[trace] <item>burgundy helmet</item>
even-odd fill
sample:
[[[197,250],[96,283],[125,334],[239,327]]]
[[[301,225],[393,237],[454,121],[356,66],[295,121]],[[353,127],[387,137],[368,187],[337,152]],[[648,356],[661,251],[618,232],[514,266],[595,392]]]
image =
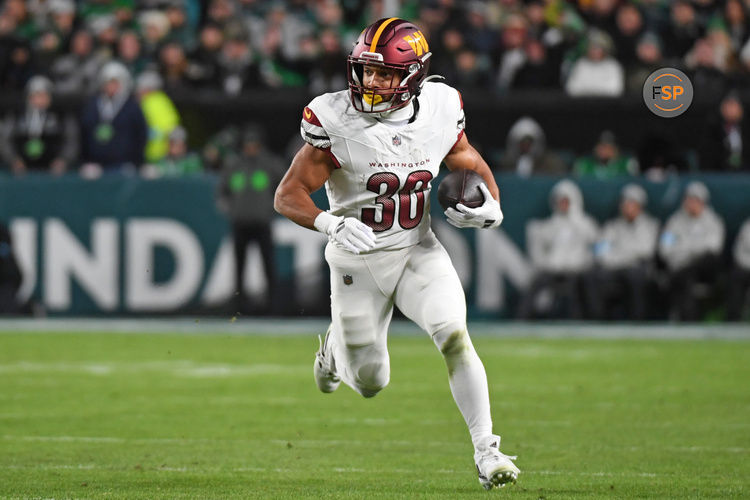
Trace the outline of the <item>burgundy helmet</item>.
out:
[[[431,53],[424,35],[417,26],[402,19],[394,18],[382,18],[366,28],[359,37],[347,60],[348,80],[352,104],[358,111],[368,113],[378,113],[402,107],[419,94],[421,86],[427,75]],[[400,71],[401,80],[397,87],[385,89],[367,89],[363,84],[363,72],[365,66],[378,66]]]

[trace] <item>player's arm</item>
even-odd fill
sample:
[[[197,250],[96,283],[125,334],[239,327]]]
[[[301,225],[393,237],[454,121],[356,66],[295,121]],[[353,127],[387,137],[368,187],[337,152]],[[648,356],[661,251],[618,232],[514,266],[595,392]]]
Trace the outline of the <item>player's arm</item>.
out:
[[[483,228],[495,228],[503,221],[503,215],[499,203],[499,189],[490,168],[478,152],[469,143],[464,133],[443,160],[449,170],[460,169],[473,170],[483,178],[486,185],[479,185],[485,197],[485,201],[482,206],[472,209],[460,204],[455,208],[448,208],[445,213],[449,223],[460,228],[470,227]]]
[[[336,216],[323,211],[314,204],[311,194],[322,187],[333,171],[335,166],[328,152],[305,143],[295,156],[290,167],[277,188],[274,200],[274,207],[277,212],[301,226],[327,234],[329,238],[355,254],[373,249],[376,239],[372,229],[353,217]]]
[[[274,208],[277,212],[298,224],[309,229],[315,229],[314,222],[317,216],[323,211],[314,204],[311,194],[321,188],[330,176],[335,167],[329,154],[325,151],[305,143],[296,154],[291,165],[276,189],[274,201]]]

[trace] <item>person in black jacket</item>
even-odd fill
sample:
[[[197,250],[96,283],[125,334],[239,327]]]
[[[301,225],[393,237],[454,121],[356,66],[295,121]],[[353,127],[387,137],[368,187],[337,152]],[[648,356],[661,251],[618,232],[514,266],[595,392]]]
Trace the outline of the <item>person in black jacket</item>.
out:
[[[29,170],[38,171],[48,171],[56,175],[62,174],[76,157],[78,149],[78,131],[74,117],[70,114],[63,114],[51,109],[52,99],[52,82],[44,76],[35,76],[28,83],[26,89],[27,96],[25,109],[21,112],[8,114],[3,122],[0,134],[0,154],[5,164],[11,168],[14,174],[21,175]]]
[[[700,169],[704,171],[716,171],[727,172],[750,171],[750,128],[744,121],[744,113],[743,106],[738,96],[733,93],[728,93],[723,99],[720,104],[718,116],[708,123],[704,132],[701,136],[700,151]]]
[[[82,161],[84,162],[82,173],[86,176],[97,176],[101,171],[108,172],[134,173],[144,160],[144,150],[147,138],[147,125],[139,104],[134,98],[131,91],[132,83],[130,75],[126,68],[120,62],[109,62],[103,66],[99,74],[100,92],[86,103],[81,118]]]

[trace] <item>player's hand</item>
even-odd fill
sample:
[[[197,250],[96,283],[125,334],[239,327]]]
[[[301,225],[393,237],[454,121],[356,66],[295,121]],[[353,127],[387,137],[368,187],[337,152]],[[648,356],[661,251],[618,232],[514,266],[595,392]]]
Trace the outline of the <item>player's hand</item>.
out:
[[[375,246],[376,240],[375,234],[371,228],[357,219],[352,217],[343,218],[334,228],[330,237],[353,253],[358,254],[362,252],[371,250]]]
[[[355,254],[370,250],[375,247],[376,239],[375,234],[371,228],[355,218],[349,217],[334,216],[325,212],[321,212],[316,219],[314,225],[316,229],[327,234],[330,240],[336,242],[348,250]]]
[[[480,206],[476,208],[469,208],[462,204],[458,204],[455,209],[450,206],[445,212],[448,223],[458,228],[493,228],[499,226],[503,219],[503,214],[498,201],[493,198],[486,185],[483,183],[478,186],[484,196],[484,203]]]

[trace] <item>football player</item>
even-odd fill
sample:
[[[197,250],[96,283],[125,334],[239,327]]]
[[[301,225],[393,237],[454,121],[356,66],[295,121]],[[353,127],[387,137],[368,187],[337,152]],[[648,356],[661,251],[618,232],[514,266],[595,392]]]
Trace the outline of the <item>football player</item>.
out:
[[[330,267],[332,322],[315,356],[314,377],[321,392],[334,392],[342,381],[365,397],[373,397],[389,383],[387,333],[394,305],[430,335],[447,363],[452,394],[468,426],[475,450],[474,457],[481,484],[488,489],[516,481],[519,470],[509,457],[499,451],[500,437],[493,434],[486,374],[467,332],[465,299],[462,286],[447,253],[431,231],[429,210],[431,185],[443,161],[449,169],[472,169],[483,177],[484,204],[472,209],[460,204],[445,211],[449,222],[457,227],[493,228],[504,219],[499,202],[499,191],[489,167],[465,137],[462,100],[458,91],[427,76],[431,54],[424,36],[416,25],[396,17],[375,21],[361,33],[347,61],[348,90],[317,96],[303,110],[300,133],[306,142],[298,152],[275,194],[275,210],[299,225],[325,233],[330,238],[324,254]],[[314,204],[310,195],[325,184],[330,210],[324,212]]]

